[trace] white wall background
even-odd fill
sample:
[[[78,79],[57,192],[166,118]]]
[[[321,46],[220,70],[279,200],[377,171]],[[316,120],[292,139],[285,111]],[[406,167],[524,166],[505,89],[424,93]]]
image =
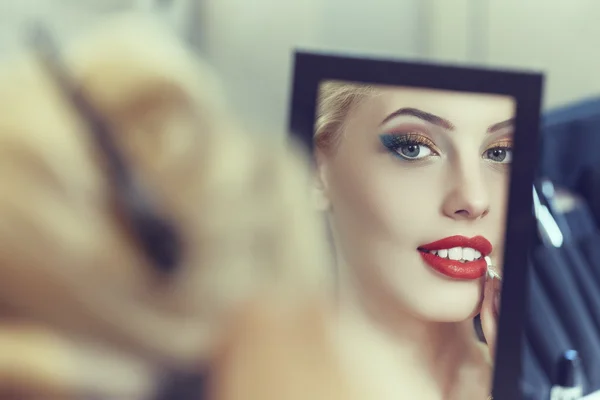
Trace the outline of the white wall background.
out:
[[[228,80],[232,91],[236,93],[240,112],[261,123],[269,123],[276,127],[284,127],[288,97],[291,50],[297,46],[409,58],[420,58],[466,64],[539,70],[547,73],[545,107],[550,108],[600,94],[600,0],[296,0],[203,0],[201,10],[206,15],[205,26],[196,28],[204,34],[206,55]]]
[[[489,3],[487,43],[488,47],[487,62],[492,65],[524,66],[544,70],[548,73],[546,85],[546,106],[555,106],[586,97],[600,95],[600,1],[596,0],[485,0]]]
[[[472,63],[493,67],[505,67],[537,70],[546,72],[545,107],[550,108],[587,98],[600,95],[600,23],[600,0],[430,0],[434,5],[430,14],[434,16],[429,27],[433,45],[430,55],[434,58]]]
[[[196,46],[221,74],[235,106],[245,120],[267,130],[283,131],[285,126],[290,83],[291,57],[293,48],[323,49],[410,59],[417,58],[498,67],[511,67],[542,70],[548,74],[545,106],[551,107],[600,94],[600,0],[16,0],[0,0],[0,54],[7,54],[22,40],[25,23],[38,16],[49,21],[60,36],[76,34],[87,26],[113,11],[137,8],[158,10],[189,40]]]
[[[94,0],[0,0],[0,52],[3,56],[11,53],[23,45],[29,25],[38,21],[42,21],[53,29],[55,35],[61,38],[75,34],[105,15],[111,12],[133,8],[135,0],[104,0],[100,1]]]
[[[110,14],[121,11],[134,10],[154,11],[164,17],[165,21],[183,34],[192,30],[193,13],[192,6],[198,0],[0,0],[0,55],[4,56],[22,47],[25,41],[28,27],[33,23],[40,21],[52,28],[53,33],[60,40],[76,35],[90,26],[97,23]]]
[[[234,101],[246,119],[271,129],[282,130],[285,124],[292,66],[292,52],[294,48],[338,50],[380,55],[411,56],[419,55],[421,46],[418,32],[421,28],[419,0],[377,0],[361,1],[327,0],[204,0],[202,9],[202,26],[198,27],[198,33],[204,37],[202,49],[205,55],[226,78],[226,82],[235,95]]]

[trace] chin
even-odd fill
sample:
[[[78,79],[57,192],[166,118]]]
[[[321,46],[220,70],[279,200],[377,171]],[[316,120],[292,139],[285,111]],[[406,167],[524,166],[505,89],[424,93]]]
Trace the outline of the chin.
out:
[[[476,304],[475,307],[466,308],[458,307],[441,307],[434,311],[432,310],[415,310],[417,315],[424,321],[443,323],[457,323],[471,320],[479,313],[479,308]]]
[[[481,279],[469,280],[453,280],[421,268],[407,269],[402,276],[394,275],[387,275],[387,280],[380,282],[386,286],[398,306],[422,321],[441,322],[459,322],[471,319],[479,313],[481,305],[483,290]]]
[[[458,289],[455,287],[445,288],[448,290],[438,289],[423,290],[416,293],[405,293],[404,299],[406,308],[412,311],[412,314],[425,321],[445,323],[456,323],[466,321],[475,317],[479,312],[481,304],[481,291],[479,285],[459,285]],[[432,295],[424,296],[421,293],[432,293]]]
[[[479,312],[480,304],[479,299],[467,299],[469,300],[454,302],[440,302],[436,304],[417,304],[415,310],[417,315],[420,315],[422,319],[433,322],[456,323],[473,319]]]

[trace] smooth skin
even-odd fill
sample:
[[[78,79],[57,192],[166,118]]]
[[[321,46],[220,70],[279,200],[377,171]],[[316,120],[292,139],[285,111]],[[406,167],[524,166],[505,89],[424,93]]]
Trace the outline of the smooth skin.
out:
[[[340,296],[337,343],[355,381],[361,379],[364,387],[381,398],[417,396],[422,399],[485,399],[489,393],[491,376],[489,358],[494,349],[497,315],[493,307],[499,284],[486,282],[484,278],[473,280],[453,280],[434,271],[421,259],[417,247],[452,235],[485,236],[493,245],[492,260],[494,265],[502,266],[503,244],[515,104],[510,97],[384,86],[353,107],[344,121],[339,142],[335,149],[317,150],[319,189],[328,210],[338,250],[340,285]],[[473,333],[472,318],[480,312],[488,347],[483,349]],[[391,148],[381,138],[392,136],[402,145]],[[365,344],[357,347],[356,340],[360,340]]]

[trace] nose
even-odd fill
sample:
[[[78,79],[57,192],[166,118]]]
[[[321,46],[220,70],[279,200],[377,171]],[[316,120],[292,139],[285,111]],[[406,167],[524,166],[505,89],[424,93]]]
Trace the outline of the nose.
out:
[[[479,168],[472,166],[469,168],[464,168],[460,171],[455,170],[451,177],[447,180],[448,184],[448,191],[444,200],[443,207],[443,212],[446,216],[456,220],[476,220],[485,217],[489,212],[490,203],[489,198],[489,194],[485,180]]]

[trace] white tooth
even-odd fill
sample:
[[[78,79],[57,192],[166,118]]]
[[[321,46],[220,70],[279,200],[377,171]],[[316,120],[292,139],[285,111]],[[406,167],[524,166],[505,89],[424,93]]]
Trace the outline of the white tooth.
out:
[[[437,250],[434,250],[430,252],[434,255],[437,255]]]
[[[475,259],[480,259],[482,255],[479,251],[475,250]]]
[[[463,252],[461,247],[456,247],[448,250],[448,258],[451,260],[457,260],[455,261],[462,259],[463,253]]]
[[[463,259],[467,261],[473,261],[475,258],[475,250],[471,248],[464,248],[462,249],[463,253]]]
[[[446,249],[441,249],[440,251],[439,249],[437,255],[442,258],[447,258],[448,256],[448,250]]]

